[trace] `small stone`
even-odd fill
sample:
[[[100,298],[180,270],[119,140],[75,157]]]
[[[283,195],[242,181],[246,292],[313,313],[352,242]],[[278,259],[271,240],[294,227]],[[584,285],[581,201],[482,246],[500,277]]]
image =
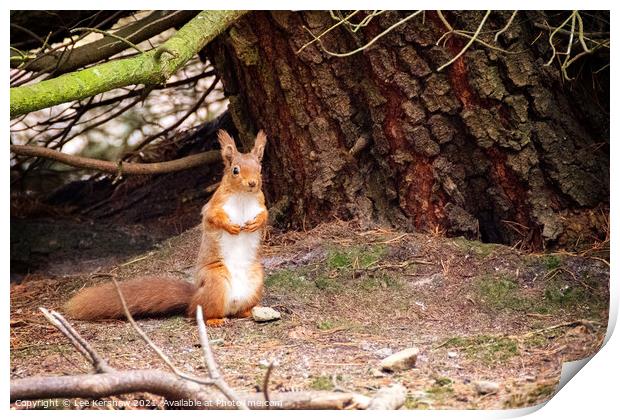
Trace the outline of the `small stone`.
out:
[[[380,370],[375,368],[371,370],[371,374],[373,378],[381,378],[387,376]]]
[[[417,348],[413,347],[398,352],[386,358],[381,361],[380,366],[382,370],[392,372],[410,369],[414,367],[416,363],[419,352]]]
[[[454,358],[458,357],[458,353],[454,351],[449,351],[447,354],[449,358]]]
[[[387,348],[382,348],[376,351],[375,354],[379,357],[384,358],[389,356],[393,354],[393,350],[389,348],[385,347]]]
[[[281,318],[281,314],[277,311],[270,307],[261,307],[255,306],[257,307],[252,308],[252,316],[255,322],[267,322],[277,320]]]
[[[474,387],[478,393],[482,395],[487,394],[493,394],[498,392],[499,390],[499,384],[489,381],[476,381],[474,382],[473,383]]]
[[[265,368],[267,368],[268,367],[270,363],[265,359],[261,359],[258,363],[260,367]]]

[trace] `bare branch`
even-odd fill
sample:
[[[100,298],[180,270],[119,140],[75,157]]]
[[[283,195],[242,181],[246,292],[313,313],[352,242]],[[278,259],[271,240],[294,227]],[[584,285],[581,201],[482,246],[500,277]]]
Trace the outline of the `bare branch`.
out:
[[[319,391],[276,393],[270,396],[267,390],[271,372],[276,363],[272,363],[265,376],[263,393],[244,393],[239,395],[232,391],[234,404],[227,403],[212,393],[207,391],[203,385],[213,385],[223,392],[222,384],[226,385],[220,375],[211,350],[202,313],[202,308],[198,307],[196,318],[198,325],[200,339],[209,371],[215,375],[215,380],[196,378],[179,371],[155,344],[146,335],[132,317],[117,282],[113,277],[113,281],[129,320],[134,328],[140,335],[158,354],[175,373],[171,373],[155,370],[113,371],[60,314],[41,309],[47,319],[63,333],[86,358],[99,363],[100,370],[104,373],[55,377],[51,376],[17,379],[11,380],[11,390],[10,401],[56,398],[98,398],[127,393],[146,392],[163,396],[167,399],[166,404],[174,408],[174,402],[192,403],[192,408],[203,409],[257,408],[300,409],[339,409],[398,408],[404,403],[405,388],[398,385],[389,389],[381,389],[372,400],[364,395],[344,392],[325,392]]]
[[[174,374],[158,370],[133,370],[99,374],[54,377],[50,376],[15,379],[11,381],[10,392],[10,401],[55,398],[99,398],[128,393],[146,392],[163,396],[170,401],[195,402],[195,409],[235,409],[229,403],[195,383],[178,378]],[[367,409],[371,399],[361,394],[323,391],[307,391],[305,392],[292,392],[274,393],[271,398],[270,408],[285,409],[305,409],[309,410],[326,409],[338,410],[347,409]],[[241,397],[244,404],[255,409],[266,409],[262,393],[242,393]]]
[[[169,358],[148,336],[137,323],[133,317],[128,307],[118,282],[115,278],[111,278],[115,287],[122,306],[126,317],[135,331],[137,332],[140,337],[158,356],[177,376],[183,377],[183,372],[179,370]]]
[[[326,49],[323,44],[321,39],[315,36],[312,32],[305,28],[310,34],[313,38],[313,43],[314,41],[318,42],[324,52],[331,56],[340,57],[345,57],[353,55],[366,49],[370,47],[377,41],[390,32],[399,26],[400,26],[424,11],[419,10],[398,21],[376,36],[364,45],[354,50],[348,52],[342,53],[333,52]]]
[[[148,137],[144,139],[133,149],[132,153],[134,153],[158,138],[164,135],[180,126],[188,117],[196,112],[202,105],[208,96],[213,90],[216,86],[219,81],[219,77],[215,77],[215,78],[209,87],[194,104],[186,113],[173,124],[166,128],[160,132]]]
[[[184,65],[209,42],[228,28],[230,24],[247,12],[245,11],[212,10],[214,11],[202,11],[160,46],[174,52],[178,56],[159,60],[156,49],[133,57],[110,61],[33,84],[10,89],[10,115],[14,118],[26,113],[68,102],[85,98],[120,87],[139,84],[150,85],[163,83],[180,68]]]
[[[203,357],[211,379],[214,380],[214,385],[230,400],[236,402],[238,407],[241,409],[247,410],[248,408],[232,388],[222,379],[211,349],[205,323],[204,323],[202,307],[198,305],[196,312],[196,319],[198,327],[200,343],[203,350]]]
[[[453,63],[460,58],[475,41],[478,37],[483,26],[490,14],[492,10],[487,10],[486,14],[481,21],[476,31],[469,41],[458,54],[449,61],[438,68],[437,71],[441,71],[442,70]]]
[[[139,53],[145,53],[142,49],[135,44],[129,40],[121,36],[111,32],[97,29],[95,28],[82,27],[76,28],[71,30],[70,32],[93,32],[98,33],[117,39],[122,42],[126,44],[134,49]]]
[[[518,12],[518,10],[515,10],[507,22],[506,25],[495,34],[494,41],[497,42],[499,38],[499,36],[505,32],[511,25]]]
[[[204,78],[210,77],[216,75],[215,71],[212,70],[201,73],[197,75],[173,82],[154,86],[150,86],[147,88],[134,89],[129,92],[128,93],[99,101],[87,106],[87,109],[92,109],[98,107],[110,105],[123,101],[123,100],[138,96],[142,97],[146,93],[155,90],[169,89],[193,83]]]
[[[61,53],[47,53],[38,59],[26,62],[25,69],[41,72],[47,72],[53,70],[54,74],[65,73],[112,56],[126,49],[128,45],[135,45],[160,33],[172,27],[184,24],[195,15],[196,11],[154,11],[149,15],[114,32],[105,32],[103,38],[93,42],[73,49],[67,54],[61,57]],[[89,30],[98,32],[98,28],[87,28]]]
[[[71,155],[47,148],[38,146],[10,145],[11,152],[17,155],[29,156],[50,159],[72,166],[87,169],[91,169],[114,174],[119,173],[128,175],[145,174],[157,174],[174,172],[192,168],[197,166],[219,162],[220,158],[220,151],[212,151],[204,152],[165,162],[149,163],[119,162],[113,162]]]
[[[38,309],[43,313],[47,320],[69,339],[73,345],[93,366],[97,373],[109,373],[115,371],[107,363],[90,345],[87,341],[83,339],[80,335],[68,322],[62,315],[55,311],[49,311],[42,307]]]
[[[279,365],[277,361],[274,360],[270,362],[270,363],[265,374],[265,376],[263,382],[263,389],[262,389],[266,403],[268,408],[270,408],[270,401],[271,401],[269,393],[269,384],[271,376],[272,373],[274,368]]]
[[[313,39],[305,44],[297,50],[296,54],[301,53],[305,48],[314,43],[318,41],[325,35],[346,22],[360,11],[355,11],[344,18],[340,19],[332,14],[332,18],[333,17],[339,21],[327,29],[317,36],[315,38],[313,35]]]
[[[98,374],[54,377],[33,377],[11,381],[11,401],[24,399],[30,400],[61,397],[96,398],[135,392],[148,392],[166,397],[171,400],[181,400],[210,401],[212,396],[204,391],[200,385],[190,381],[182,380],[173,374],[157,370],[134,370]]]
[[[203,351],[203,357],[204,361],[209,373],[209,376],[213,379],[218,379],[220,376],[220,374],[211,349],[207,332],[206,331],[206,326],[204,322],[202,307],[199,305],[196,312],[196,319],[199,333],[199,337]]]

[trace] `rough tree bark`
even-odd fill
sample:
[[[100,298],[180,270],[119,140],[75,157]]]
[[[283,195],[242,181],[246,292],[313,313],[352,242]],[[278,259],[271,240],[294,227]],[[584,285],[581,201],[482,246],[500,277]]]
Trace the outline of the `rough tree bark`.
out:
[[[330,57],[316,43],[296,55],[296,51],[311,39],[304,26],[317,35],[335,23],[326,12],[255,12],[244,17],[208,46],[209,55],[223,81],[230,104],[229,108],[244,144],[251,142],[258,128],[264,128],[270,137],[265,164],[266,190],[273,211],[295,227],[308,226],[334,218],[359,218],[362,222],[379,221],[422,230],[438,229],[496,242],[527,244],[537,249],[549,243],[565,245],[604,234],[609,193],[609,108],[604,76],[598,75],[603,89],[589,92],[580,82],[564,86],[556,66],[543,67],[550,54],[543,42],[530,45],[542,31],[533,25],[546,17],[540,12],[524,12],[500,38],[501,45],[521,54],[506,54],[475,45],[445,71],[435,71],[459,52],[466,40],[452,36],[445,47],[434,44],[447,31],[434,11],[409,21],[361,53],[342,58]],[[366,28],[355,33],[340,27],[322,40],[327,50],[343,52],[358,48],[406,14],[391,12],[374,19]],[[445,13],[455,28],[475,29],[482,17],[482,12]],[[511,13],[493,13],[485,29],[502,29]]]

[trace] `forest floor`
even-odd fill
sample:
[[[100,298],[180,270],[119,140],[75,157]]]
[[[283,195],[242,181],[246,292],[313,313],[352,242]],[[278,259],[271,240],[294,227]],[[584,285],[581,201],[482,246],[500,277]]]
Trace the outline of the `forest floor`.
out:
[[[270,233],[261,252],[266,271],[266,290],[262,304],[280,310],[283,319],[261,325],[249,319],[233,319],[221,327],[208,329],[216,358],[229,384],[242,391],[260,391],[268,362],[277,358],[279,365],[271,375],[271,388],[276,391],[299,390],[346,390],[371,395],[380,387],[399,382],[409,390],[405,408],[417,409],[450,408],[514,408],[538,404],[550,398],[558,384],[562,362],[593,356],[602,343],[606,331],[608,307],[609,264],[603,259],[562,253],[526,254],[505,246],[425,234],[405,233],[387,229],[361,230],[352,225],[340,222],[323,225],[308,232]],[[152,251],[120,259],[95,259],[88,263],[60,259],[53,267],[30,274],[11,288],[11,378],[39,375],[64,375],[90,372],[90,367],[67,341],[37,310],[40,306],[61,311],[62,304],[82,286],[110,280],[110,275],[122,280],[144,274],[166,273],[189,279],[199,243],[199,231],[197,227],[162,243]],[[155,354],[147,348],[125,320],[97,322],[72,322],[76,328],[114,367],[131,369],[166,368]],[[144,330],[184,370],[205,375],[195,322],[180,316],[139,320]],[[420,351],[415,369],[386,374],[378,369],[379,362],[390,353],[414,346]],[[483,395],[477,392],[475,382],[483,379],[500,385],[497,392]],[[162,400],[148,395],[114,397],[115,399],[149,398],[159,404]]]

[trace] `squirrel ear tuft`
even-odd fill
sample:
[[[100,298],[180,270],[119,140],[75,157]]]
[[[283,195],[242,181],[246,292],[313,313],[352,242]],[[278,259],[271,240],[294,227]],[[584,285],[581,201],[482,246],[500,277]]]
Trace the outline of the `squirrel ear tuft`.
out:
[[[263,157],[264,151],[266,145],[267,139],[267,137],[264,131],[260,130],[256,137],[255,143],[251,153],[257,157],[259,161],[261,161]]]
[[[218,138],[221,148],[222,158],[226,164],[231,164],[234,155],[237,151],[234,140],[225,130],[219,130],[217,134],[218,134]]]

